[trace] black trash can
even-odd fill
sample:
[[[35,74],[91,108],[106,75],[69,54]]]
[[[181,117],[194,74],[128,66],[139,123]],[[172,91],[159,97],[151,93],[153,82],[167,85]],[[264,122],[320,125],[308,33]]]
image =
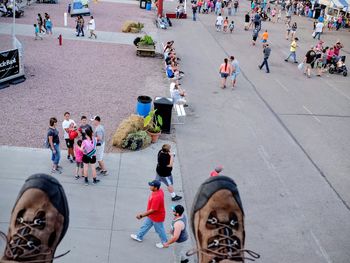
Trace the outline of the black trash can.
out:
[[[154,109],[156,109],[156,115],[160,115],[162,117],[163,123],[162,127],[161,128],[162,132],[166,133],[170,133],[171,127],[172,111],[173,105],[173,101],[171,98],[161,97],[156,97],[154,100]]]
[[[142,9],[146,9],[147,0],[140,0],[140,8]]]

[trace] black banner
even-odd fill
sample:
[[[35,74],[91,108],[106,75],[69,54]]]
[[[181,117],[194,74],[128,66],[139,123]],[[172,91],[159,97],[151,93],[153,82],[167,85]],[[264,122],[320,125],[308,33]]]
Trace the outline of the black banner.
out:
[[[5,51],[0,53],[0,81],[3,79],[13,76],[19,73],[20,69],[19,60],[19,54],[18,49],[14,49],[16,50]]]

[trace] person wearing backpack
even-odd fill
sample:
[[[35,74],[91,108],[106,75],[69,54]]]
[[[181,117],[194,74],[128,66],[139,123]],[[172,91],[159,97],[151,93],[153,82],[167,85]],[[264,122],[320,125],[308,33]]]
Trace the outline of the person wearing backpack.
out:
[[[49,121],[49,126],[47,134],[47,144],[46,146],[51,149],[52,154],[51,155],[52,165],[52,169],[51,173],[56,173],[60,174],[62,173],[61,168],[63,168],[59,166],[60,156],[60,149],[59,144],[60,146],[59,132],[56,127],[57,123],[57,119],[55,117],[51,117]]]
[[[83,160],[82,158],[83,164],[83,174],[85,182],[85,185],[89,185],[88,176],[88,171],[89,167],[90,167],[92,171],[93,183],[94,184],[98,183],[100,180],[96,178],[96,170],[95,166],[96,160],[96,145],[97,143],[95,137],[94,138],[92,129],[88,129],[85,131],[86,135],[85,139],[82,143],[81,148],[83,152]]]

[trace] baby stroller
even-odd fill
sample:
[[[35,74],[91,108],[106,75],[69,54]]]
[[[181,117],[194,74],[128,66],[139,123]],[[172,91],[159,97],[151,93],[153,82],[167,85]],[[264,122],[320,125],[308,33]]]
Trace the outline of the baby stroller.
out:
[[[337,57],[335,56],[333,57],[332,58],[330,63],[329,72],[331,74],[337,73],[339,74],[343,74],[344,77],[347,76],[347,68],[345,64],[345,62],[346,56]]]

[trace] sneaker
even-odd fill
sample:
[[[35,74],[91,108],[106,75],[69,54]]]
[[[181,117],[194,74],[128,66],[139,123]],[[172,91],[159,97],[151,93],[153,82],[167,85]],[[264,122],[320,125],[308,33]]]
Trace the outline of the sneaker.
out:
[[[74,160],[73,159],[69,159],[70,163],[74,163]]]
[[[93,184],[98,184],[96,183],[100,182],[100,180],[95,178],[93,178]]]
[[[71,158],[69,154],[67,157],[67,160],[71,160]]]
[[[163,243],[159,242],[160,243],[156,243],[156,247],[162,249],[160,248],[164,248],[164,247]]]
[[[79,175],[75,175],[75,180],[77,180],[81,177]]]
[[[63,168],[63,167],[59,165],[58,164],[56,169],[61,170],[62,172]]]
[[[182,199],[182,197],[177,195],[171,199],[173,200],[171,201],[177,201]]]
[[[218,176],[207,179],[200,187],[196,195],[193,205],[191,217],[191,221],[197,248],[196,253],[198,253],[198,262],[238,262],[243,263],[245,259],[255,260],[260,257],[256,252],[244,249],[245,236],[244,221],[244,213],[241,201],[237,187],[235,183],[231,178],[224,176]],[[250,257],[244,256],[245,251]],[[186,255],[194,254],[189,252]]]
[[[102,171],[101,169],[100,174],[104,176],[108,175],[108,171],[106,170]]]
[[[84,181],[85,185],[88,186],[89,184],[88,178],[86,177],[85,176]]]
[[[0,258],[0,262],[51,262],[55,259],[54,255],[57,247],[65,235],[69,224],[69,208],[64,190],[59,182],[54,177],[44,174],[36,174],[29,177],[25,182],[20,191],[14,206],[12,210],[5,250],[2,258]]]
[[[52,169],[51,172],[53,174],[62,174],[62,171],[58,169]]]
[[[186,260],[181,260],[180,263],[188,263],[189,261],[189,259],[184,259]]]
[[[130,237],[134,240],[140,242],[142,242],[142,240],[135,234],[131,234]]]
[[[286,62],[288,62],[288,59],[283,60]]]
[[[96,169],[96,171],[101,171],[103,169],[99,166],[97,166]]]

